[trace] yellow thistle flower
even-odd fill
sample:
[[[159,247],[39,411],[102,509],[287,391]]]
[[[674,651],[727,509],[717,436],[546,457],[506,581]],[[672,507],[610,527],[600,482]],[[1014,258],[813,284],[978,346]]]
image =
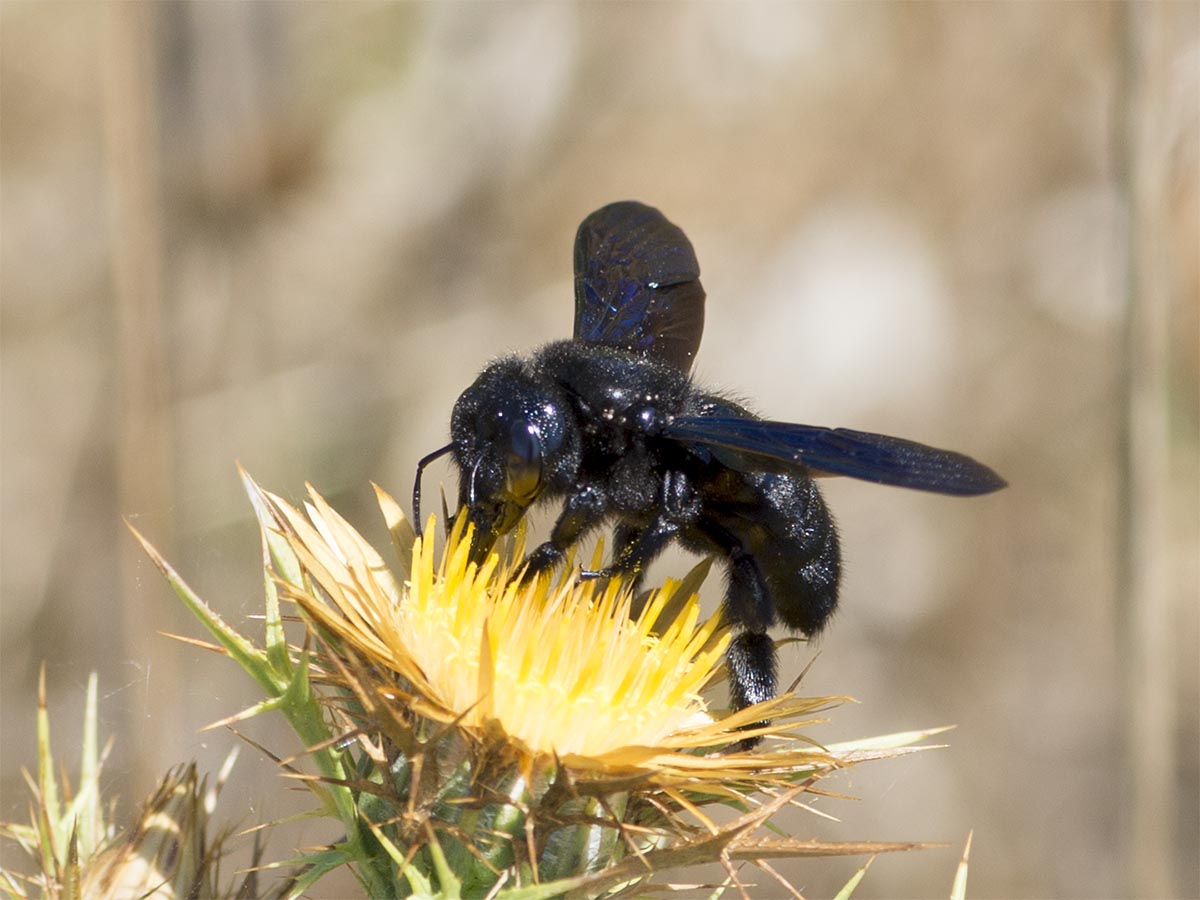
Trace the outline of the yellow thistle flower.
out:
[[[414,540],[409,580],[401,587],[364,549],[365,543],[314,494],[311,532],[291,509],[288,513],[299,539],[315,559],[323,555],[321,586],[344,617],[329,615],[325,604],[304,603],[331,631],[356,644],[369,660],[401,674],[418,670],[429,697],[468,726],[499,725],[507,735],[536,753],[555,754],[569,762],[582,757],[624,759],[624,748],[670,746],[672,736],[713,724],[700,693],[717,671],[727,643],[715,617],[701,623],[698,605],[692,597],[672,622],[664,619],[680,585],[672,581],[655,593],[638,616],[631,619],[632,594],[620,583],[574,582],[569,578],[518,583],[514,563],[501,564],[495,554],[480,568],[468,562],[469,541],[456,529],[439,566],[433,540]],[[313,539],[323,533],[343,554],[344,573]],[[399,512],[391,498],[381,494],[381,502],[393,517]],[[364,556],[354,561],[354,548]]]
[[[689,602],[685,614],[657,634],[660,617],[672,599],[674,583],[656,593],[636,620],[630,617],[632,594],[616,582],[599,591],[592,582],[579,587],[563,581],[551,590],[536,582],[521,586],[512,576],[511,566],[497,566],[495,557],[479,571],[467,561],[468,540],[457,541],[435,578],[432,540],[417,543],[409,585],[395,611],[401,643],[388,647],[392,654],[409,654],[450,709],[464,711],[467,724],[499,723],[505,732],[534,751],[559,755],[569,761],[578,756],[603,757],[630,745],[658,746],[680,731],[712,722],[700,693],[719,664],[727,639],[711,640],[718,624],[714,618],[699,625],[697,605]]]
[[[494,553],[480,566],[468,561],[468,536],[454,529],[438,553],[432,539],[419,540],[393,498],[376,489],[404,578],[396,576],[376,550],[311,488],[303,511],[258,487],[242,473],[262,531],[267,574],[266,647],[260,650],[201,600],[148,544],[143,545],[187,605],[219,642],[214,648],[237,661],[264,689],[267,698],[227,722],[274,710],[286,715],[319,773],[306,776],[287,764],[318,796],[322,811],[339,818],[345,835],[337,845],[298,855],[288,862],[306,867],[293,886],[296,894],[339,866],[352,865],[368,896],[481,896],[521,899],[643,895],[662,872],[719,861],[739,887],[734,861],[752,861],[775,879],[768,860],[786,857],[880,853],[919,845],[764,838],[758,832],[771,816],[830,773],[849,764],[889,756],[934,732],[916,732],[825,749],[794,733],[842,698],[802,699],[791,694],[731,714],[714,714],[703,700],[703,691],[720,678],[727,639],[717,619],[702,617],[695,594],[707,566],[651,593],[637,613],[628,585],[578,580],[571,569],[520,584],[520,540],[503,557]],[[297,603],[307,627],[303,644],[288,643],[279,599]],[[754,751],[733,751],[750,735],[769,740]],[[729,807],[735,814],[709,818],[712,803]]]
[[[746,736],[735,729],[765,720],[828,707],[838,697],[802,702],[793,697],[780,698],[715,722],[700,692],[720,676],[727,639],[716,616],[702,620],[698,598],[671,579],[652,594],[636,617],[631,617],[632,593],[624,582],[578,581],[568,565],[557,579],[544,577],[522,584],[518,578],[522,548],[518,541],[504,561],[495,553],[480,567],[468,561],[469,537],[456,527],[439,555],[432,540],[417,539],[397,503],[378,487],[377,496],[403,559],[411,559],[408,579],[401,584],[370,545],[311,488],[305,516],[276,495],[263,493],[287,526],[286,537],[320,590],[285,592],[326,630],[352,646],[367,662],[401,675],[444,720],[479,729],[495,727],[529,753],[552,755],[571,767],[609,769],[649,767],[655,771],[760,768],[769,755],[729,754],[718,762],[695,755],[695,749],[719,749]],[[759,729],[780,737],[803,723],[787,722]]]

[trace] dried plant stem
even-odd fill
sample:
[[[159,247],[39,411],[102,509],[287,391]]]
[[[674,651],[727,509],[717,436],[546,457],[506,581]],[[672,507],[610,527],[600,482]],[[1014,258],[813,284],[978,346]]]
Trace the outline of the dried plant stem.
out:
[[[168,398],[169,377],[162,317],[163,280],[162,215],[159,176],[159,134],[154,93],[154,22],[157,11],[151,4],[111,4],[104,9],[105,39],[103,55],[103,118],[109,177],[109,247],[115,315],[113,355],[117,390],[116,418],[116,460],[117,508],[126,514],[171,509],[172,463]],[[124,617],[121,655],[139,660],[155,659],[154,688],[164,696],[177,696],[177,658],[154,653],[158,630],[168,630],[168,612],[141,587],[142,570],[131,554],[119,554]],[[164,734],[182,733],[186,726],[176,704],[165,704],[160,707]],[[163,761],[151,758],[157,749],[151,744],[139,749],[135,768],[145,773],[161,771]],[[165,546],[172,547],[171,534],[164,535]]]
[[[1125,837],[1130,861],[1126,887],[1128,896],[1158,897],[1177,896],[1174,840],[1177,705],[1175,697],[1175,616],[1169,572],[1169,507],[1170,503],[1168,381],[1170,310],[1169,261],[1169,161],[1171,145],[1168,129],[1172,37],[1179,25],[1170,6],[1136,4],[1118,8],[1123,63],[1114,120],[1119,182],[1126,202],[1126,313],[1123,333],[1122,408],[1118,566],[1119,620],[1125,654],[1124,683],[1128,826]]]

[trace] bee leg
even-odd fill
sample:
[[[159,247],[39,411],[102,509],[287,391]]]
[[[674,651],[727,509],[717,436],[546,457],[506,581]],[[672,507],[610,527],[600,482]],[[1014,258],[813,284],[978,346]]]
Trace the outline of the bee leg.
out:
[[[536,548],[527,556],[522,581],[528,581],[553,568],[564,560],[569,549],[589,531],[599,525],[608,513],[608,499],[606,494],[595,485],[585,485],[568,497],[551,533],[550,539]]]
[[[762,568],[740,539],[726,528],[710,519],[703,519],[699,524],[700,532],[727,557],[727,587],[722,609],[724,620],[738,629],[727,650],[731,705],[734,710],[740,710],[775,697],[777,688],[777,657],[774,642],[767,631],[776,623],[775,607]],[[738,750],[750,750],[760,742],[760,738],[747,738],[737,745]],[[766,723],[755,723],[745,727],[752,728]]]
[[[596,570],[581,568],[579,575],[581,581],[610,577],[616,573],[614,567],[616,560],[624,558],[634,552],[634,548],[646,530],[618,522],[613,531],[613,564],[607,567]],[[640,584],[643,573],[640,568],[636,571],[632,572],[635,589]]]
[[[729,646],[726,655],[729,672],[731,705],[735,711],[772,698],[776,693],[777,663],[775,643],[768,633],[743,631],[734,637]],[[762,737],[744,738],[731,748],[740,751],[749,751],[761,743]],[[755,728],[769,724],[769,720],[762,720],[742,727]]]
[[[646,570],[652,559],[646,559],[628,578],[630,589],[634,595],[630,609],[630,618],[635,620],[640,617],[652,592],[641,590]],[[623,523],[619,523],[614,529],[614,539],[613,560],[620,559],[632,552],[632,547],[639,539],[643,530]],[[583,580],[589,574],[582,570],[580,576]]]
[[[730,682],[731,704],[736,711],[774,697],[776,692],[777,666],[775,644],[769,634],[743,631],[733,638],[727,652],[727,659],[730,671]]]
[[[522,582],[527,582],[556,567],[566,557],[566,550],[549,541],[540,545],[528,554],[524,562],[524,567],[520,578]]]
[[[642,535],[644,530],[625,524],[618,524],[614,530],[613,561],[626,558],[635,553],[635,548]],[[651,557],[644,560],[631,571],[632,588],[635,592],[640,589],[645,572],[645,568],[658,553],[654,553]],[[582,572],[580,577],[584,577],[586,573]]]
[[[662,552],[668,542],[678,534],[678,525],[665,516],[659,516],[648,528],[638,529],[622,527],[617,530],[617,549],[609,566],[599,570],[581,570],[580,578],[584,580],[629,575],[633,576],[635,586],[640,580],[645,567]]]
[[[774,697],[776,692],[777,665],[774,641],[767,632],[775,620],[775,613],[762,571],[754,557],[738,547],[730,552],[727,589],[723,610],[726,620],[743,629],[732,639],[727,655],[730,672],[731,704],[738,710]]]
[[[677,471],[669,471],[664,474],[659,490],[659,511],[649,526],[640,529],[625,525],[619,526],[616,532],[616,548],[610,565],[598,571],[581,570],[581,578],[585,579],[633,574],[635,588],[640,581],[643,571],[663,550],[669,542],[679,536],[681,529],[695,522],[699,515],[701,506],[695,489],[685,474]]]

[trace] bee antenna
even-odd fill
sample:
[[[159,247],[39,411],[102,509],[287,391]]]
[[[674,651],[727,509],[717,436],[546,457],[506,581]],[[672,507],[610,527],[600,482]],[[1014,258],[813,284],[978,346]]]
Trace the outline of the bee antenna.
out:
[[[413,492],[413,508],[415,532],[419,538],[422,533],[423,526],[420,509],[421,479],[426,466],[454,449],[455,444],[451,443],[428,454],[418,462]]]

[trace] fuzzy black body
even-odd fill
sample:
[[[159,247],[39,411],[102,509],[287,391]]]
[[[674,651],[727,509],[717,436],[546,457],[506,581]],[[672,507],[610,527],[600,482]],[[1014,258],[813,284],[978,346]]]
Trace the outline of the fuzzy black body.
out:
[[[698,390],[681,370],[622,350],[572,340],[546,345],[529,358],[509,357],[493,362],[456,404],[451,429],[463,508],[473,511],[480,554],[490,548],[495,521],[508,522],[510,512],[481,502],[481,498],[504,496],[504,455],[495,453],[513,423],[535,422],[554,450],[542,456],[549,467],[537,502],[562,503],[562,512],[549,539],[529,556],[529,574],[534,575],[561,562],[572,545],[599,526],[613,524],[615,537],[612,564],[600,574],[639,577],[646,567],[672,540],[701,555],[715,555],[727,563],[727,589],[722,614],[739,631],[730,651],[734,705],[740,708],[775,694],[775,656],[768,630],[777,623],[810,636],[822,628],[836,605],[840,560],[834,523],[814,482],[798,472],[743,472],[724,464],[702,446],[685,444],[666,435],[676,418],[751,414],[733,401]],[[482,421],[498,427],[479,428]]]
[[[723,560],[728,578],[722,614],[736,632],[728,653],[733,706],[741,708],[772,697],[776,688],[775,650],[768,630],[778,624],[809,636],[821,630],[836,607],[840,564],[838,534],[812,475],[839,475],[949,495],[970,496],[998,490],[1005,482],[985,466],[961,454],[874,433],[762,420],[731,399],[696,388],[689,375],[703,330],[705,297],[693,248],[682,231],[651,206],[621,201],[596,210],[581,223],[575,242],[575,323],[573,339],[548,344],[528,357],[510,356],[491,363],[458,399],[451,418],[451,443],[421,460],[414,489],[414,511],[418,524],[421,470],[441,454],[451,452],[459,472],[459,512],[474,526],[472,553],[481,559],[533,504],[562,502],[550,539],[530,553],[525,574],[530,578],[562,562],[571,546],[603,523],[614,525],[614,550],[609,566],[583,577],[623,575],[639,579],[646,566],[671,542]]]

